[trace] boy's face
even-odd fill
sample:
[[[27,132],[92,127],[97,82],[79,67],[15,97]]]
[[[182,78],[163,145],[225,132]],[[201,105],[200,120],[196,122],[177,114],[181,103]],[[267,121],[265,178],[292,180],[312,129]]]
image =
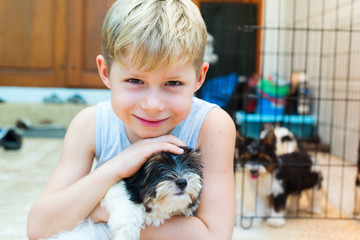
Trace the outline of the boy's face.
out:
[[[183,65],[173,66],[169,71],[165,72],[165,66],[161,66],[150,72],[143,71],[138,69],[124,66],[116,62],[112,63],[109,75],[106,74],[106,64],[101,55],[97,59],[100,75],[106,86],[111,89],[111,96],[112,106],[115,113],[125,124],[125,128],[130,141],[134,142],[140,139],[147,138],[156,137],[170,133],[173,128],[184,120],[191,111],[193,94],[199,89],[204,81],[208,67],[208,63],[203,64],[200,71],[200,75],[198,77],[192,64],[188,63]]]

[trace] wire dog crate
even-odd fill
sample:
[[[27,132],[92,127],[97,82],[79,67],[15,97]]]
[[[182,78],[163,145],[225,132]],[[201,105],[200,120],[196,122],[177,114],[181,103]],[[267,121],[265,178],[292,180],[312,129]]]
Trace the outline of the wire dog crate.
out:
[[[286,218],[350,219],[360,220],[360,216],[354,215],[355,202],[360,200],[355,197],[355,179],[357,171],[358,148],[360,139],[360,0],[322,0],[316,1],[304,0],[273,0],[257,1],[245,0],[237,3],[224,1],[210,1],[200,5],[211,36],[211,52],[216,55],[215,60],[210,66],[207,80],[199,96],[209,101],[217,103],[232,115],[239,131],[242,135],[257,138],[265,123],[280,123],[295,133],[307,152],[311,154],[322,170],[325,203],[323,213],[318,214],[307,213],[301,210],[302,199],[297,200],[299,204],[297,212],[287,214]],[[251,227],[253,220],[264,217],[257,215],[255,203],[257,196],[256,192],[250,194],[247,177],[242,168],[235,171],[237,192],[239,196],[237,210],[237,224],[244,228]]]

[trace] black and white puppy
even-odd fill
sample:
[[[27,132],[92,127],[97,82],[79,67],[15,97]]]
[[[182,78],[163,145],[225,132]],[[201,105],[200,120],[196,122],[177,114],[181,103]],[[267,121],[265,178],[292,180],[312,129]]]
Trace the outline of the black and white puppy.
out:
[[[59,234],[52,239],[64,239],[90,240],[94,239],[136,240],[140,239],[140,230],[146,225],[160,226],[165,220],[175,215],[181,215],[190,216],[194,214],[199,204],[199,196],[202,189],[202,165],[200,157],[200,152],[188,148],[184,148],[184,153],[180,155],[175,155],[165,152],[154,154],[141,168],[136,174],[129,178],[124,179],[109,189],[101,204],[109,213],[108,227],[110,228],[110,233],[105,224],[97,226],[92,223],[90,219],[82,222],[73,230]],[[96,231],[93,227],[97,227]]]
[[[273,129],[276,139],[276,154],[279,155],[285,154],[287,153],[291,153],[299,150],[298,140],[297,139],[294,133],[289,130],[288,128],[281,126],[277,124],[275,126],[272,124],[268,123],[264,125],[264,129],[260,132],[259,138],[262,139],[266,138],[266,137]]]
[[[238,137],[236,145],[238,160],[245,171],[252,179],[251,184],[253,188],[257,190],[257,198],[256,202],[257,216],[268,217],[267,222],[270,226],[282,227],[285,223],[284,217],[286,209],[286,204],[288,197],[295,195],[300,195],[304,190],[310,197],[312,204],[309,208],[312,212],[319,213],[322,211],[322,193],[321,189],[322,175],[319,168],[312,159],[306,152],[298,151],[288,154],[277,156],[275,151],[276,139],[274,135],[274,131],[270,131],[265,138],[258,140],[258,139]]]
[[[358,152],[357,169],[357,173],[355,181],[355,197],[354,214],[356,215],[360,215],[360,139],[359,141]]]

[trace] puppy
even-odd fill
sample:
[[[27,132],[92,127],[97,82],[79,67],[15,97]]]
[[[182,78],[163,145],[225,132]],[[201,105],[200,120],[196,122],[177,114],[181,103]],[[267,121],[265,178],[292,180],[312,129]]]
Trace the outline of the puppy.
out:
[[[357,173],[355,181],[355,201],[354,214],[356,215],[360,215],[360,141],[359,139],[358,154],[357,169]]]
[[[286,206],[286,201],[289,196],[295,195],[299,195],[304,191],[311,195],[312,206],[309,207],[312,212],[320,213],[322,209],[321,204],[322,194],[321,189],[322,175],[318,166],[314,164],[313,159],[305,152],[298,151],[288,154],[277,156],[275,149],[276,143],[276,138],[272,129],[264,139],[257,140],[252,138],[238,138],[236,145],[238,160],[247,173],[252,178],[251,184],[257,191],[257,216],[268,217],[267,222],[270,226],[280,227],[286,223],[284,218]]]
[[[180,155],[175,155],[165,152],[154,154],[141,168],[136,174],[129,178],[124,179],[109,189],[101,204],[109,213],[109,218],[108,225],[104,224],[93,224],[90,219],[81,222],[74,230],[62,233],[50,239],[63,239],[90,240],[94,239],[136,240],[140,239],[140,230],[146,225],[160,226],[165,220],[175,215],[181,215],[190,216],[194,214],[199,204],[199,196],[202,189],[202,164],[200,158],[200,152],[188,148],[184,148],[184,153]]]
[[[291,153],[299,150],[299,147],[297,139],[294,133],[293,133],[288,129],[279,125],[278,124],[274,126],[273,124],[265,124],[263,129],[260,133],[260,139],[264,139],[273,129],[276,139],[276,154],[279,155],[285,154],[287,153]]]
[[[299,147],[297,139],[295,135],[288,129],[284,127],[282,127],[278,125],[274,125],[270,123],[266,123],[265,125],[264,123],[264,128],[260,133],[259,138],[262,139],[266,138],[266,137],[270,132],[272,130],[274,131],[276,138],[276,154],[279,155],[289,153],[300,150],[299,149]],[[240,164],[237,160],[238,158],[237,154],[237,151],[235,151],[234,164],[234,172],[240,169]],[[242,137],[239,131],[237,131],[237,139],[243,138]]]

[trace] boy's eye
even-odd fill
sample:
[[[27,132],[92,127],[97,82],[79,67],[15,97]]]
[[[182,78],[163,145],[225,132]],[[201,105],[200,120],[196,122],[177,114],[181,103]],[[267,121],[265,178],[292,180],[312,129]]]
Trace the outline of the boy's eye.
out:
[[[139,79],[131,78],[126,81],[133,84],[140,84],[143,82]]]
[[[178,81],[169,81],[165,84],[168,86],[178,86],[182,85],[182,83]]]

